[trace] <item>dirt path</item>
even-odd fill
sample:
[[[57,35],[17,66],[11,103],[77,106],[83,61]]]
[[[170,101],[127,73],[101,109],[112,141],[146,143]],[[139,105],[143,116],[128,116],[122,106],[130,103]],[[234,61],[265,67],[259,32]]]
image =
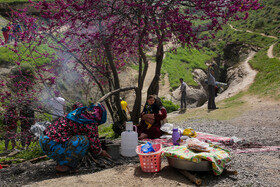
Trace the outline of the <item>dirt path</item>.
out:
[[[274,58],[273,51],[273,49],[276,43],[272,44],[269,48],[267,52],[267,56],[270,58]],[[247,31],[245,32],[258,34],[262,36],[271,38],[275,39],[279,39],[275,36],[267,35],[263,33],[257,33],[249,30],[245,30]],[[244,30],[240,30],[235,28],[230,24],[229,25],[231,28],[232,29],[236,31],[242,31]]]
[[[270,58],[274,58],[273,53],[273,49],[275,44],[274,44],[270,46],[267,52],[267,56]]]
[[[149,64],[143,87],[142,92],[142,104],[144,104],[146,100],[147,92],[148,89],[154,77],[156,68],[156,62],[150,61],[149,60]],[[169,97],[171,97],[170,87],[169,78],[168,80],[168,75],[167,73],[163,79],[164,80],[160,80],[159,85],[159,97],[164,96],[168,98]],[[171,48],[176,46],[172,44],[168,44],[164,46],[164,51],[166,52]],[[151,50],[146,54],[150,56],[155,56],[156,50],[156,48],[155,48]],[[135,75],[137,75],[137,72],[134,72]]]
[[[271,38],[275,39],[279,39],[275,36],[267,35],[263,33],[254,32],[250,30],[246,30],[246,32],[251,33],[262,35],[262,36]],[[236,31],[245,31],[243,30],[237,29],[235,28],[230,24],[229,25],[231,28],[232,29]]]
[[[241,70],[242,70],[245,77],[242,77],[242,79],[237,79],[233,81],[225,91],[217,96],[216,99],[217,102],[225,99],[231,97],[236,94],[243,90],[246,90],[254,81],[257,71],[253,70],[248,62],[252,59],[256,52],[250,52],[248,56],[245,61],[244,61],[239,65]]]
[[[273,50],[275,45],[277,44],[275,43],[273,44],[269,47],[269,48],[267,52],[267,56],[270,58],[275,58],[273,54]],[[280,59],[279,57],[278,59]]]
[[[253,70],[249,64],[248,62],[252,59],[255,54],[255,52],[251,52],[245,61],[241,63],[241,68],[246,74],[246,75],[242,80],[241,82],[237,81],[235,81],[229,85],[228,89],[218,96],[217,95],[216,101],[220,101],[224,99],[232,96],[238,93],[243,90],[245,90],[252,84],[257,73],[257,71]],[[273,49],[275,44],[274,42],[269,48],[267,52],[267,56],[270,58],[274,58],[273,53]],[[277,39],[277,37],[268,35],[266,35],[263,33],[257,33],[255,34],[259,34],[265,37],[274,38],[272,39]],[[236,31],[244,31],[234,28],[230,23],[229,25],[231,28],[232,29]],[[246,30],[246,32],[252,33],[256,33],[249,30]]]

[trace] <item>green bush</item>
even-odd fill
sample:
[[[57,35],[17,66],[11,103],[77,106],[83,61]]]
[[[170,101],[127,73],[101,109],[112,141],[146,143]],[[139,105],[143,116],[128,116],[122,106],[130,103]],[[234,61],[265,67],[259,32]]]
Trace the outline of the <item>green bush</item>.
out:
[[[115,138],[115,134],[112,128],[113,124],[103,124],[98,127],[99,135],[101,137],[111,138]]]
[[[255,22],[255,24],[254,28],[256,29],[264,27],[265,23],[264,25],[264,20],[262,19],[258,20]]]
[[[177,111],[179,109],[179,105],[175,104],[171,101],[169,100],[165,100],[164,96],[163,98],[162,96],[161,100],[164,107],[166,108],[168,114],[169,113],[175,111]]]

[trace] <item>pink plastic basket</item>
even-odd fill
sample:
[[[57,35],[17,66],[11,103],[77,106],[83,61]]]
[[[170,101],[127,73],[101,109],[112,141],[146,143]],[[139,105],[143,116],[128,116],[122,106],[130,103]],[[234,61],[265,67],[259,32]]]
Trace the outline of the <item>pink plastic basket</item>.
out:
[[[145,153],[141,152],[141,146],[145,145],[143,144],[138,146],[137,147],[136,151],[139,156],[141,167],[142,171],[145,172],[150,172],[148,173],[155,172],[159,172],[161,169],[161,161],[162,145],[160,144],[154,144],[152,145],[154,149],[157,152]]]

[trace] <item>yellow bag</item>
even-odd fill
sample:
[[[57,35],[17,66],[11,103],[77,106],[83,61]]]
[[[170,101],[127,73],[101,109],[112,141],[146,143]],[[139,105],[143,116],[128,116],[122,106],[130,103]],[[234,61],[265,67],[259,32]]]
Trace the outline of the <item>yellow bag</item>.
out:
[[[187,136],[193,138],[195,138],[197,135],[195,131],[191,128],[186,128],[185,130],[184,128],[183,135],[183,136]]]

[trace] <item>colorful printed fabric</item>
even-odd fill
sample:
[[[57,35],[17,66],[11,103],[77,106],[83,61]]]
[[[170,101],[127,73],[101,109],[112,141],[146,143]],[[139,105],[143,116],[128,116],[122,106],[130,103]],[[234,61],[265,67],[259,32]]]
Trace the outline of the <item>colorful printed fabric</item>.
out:
[[[71,137],[68,141],[60,143],[52,140],[47,136],[41,136],[39,142],[41,147],[43,151],[46,155],[54,160],[60,165],[66,165],[75,168],[78,164],[81,159],[85,156],[88,150],[89,146],[89,141],[87,137],[83,136],[75,136]]]
[[[88,107],[86,106],[77,108],[77,109],[69,113],[66,117],[67,118],[78,123],[83,124],[98,123],[99,125],[105,123],[107,119],[107,113],[105,108],[102,104],[98,104],[96,105],[92,104]]]
[[[203,159],[212,162],[212,169],[215,175],[219,175],[222,173],[226,163],[227,163],[231,160],[229,154],[228,150],[223,149],[216,146],[211,148],[211,152],[196,152],[189,149],[185,146],[171,146],[163,149],[162,156],[164,156],[174,158],[191,161],[196,163],[200,163]]]
[[[61,117],[59,118],[46,128],[45,133],[45,135],[49,137],[49,139],[62,143],[67,141],[72,137],[78,135],[83,135],[87,137],[89,139],[90,143],[90,151],[95,154],[100,154],[101,152],[102,151],[98,133],[98,127],[99,123],[97,122],[101,122],[105,111],[106,114],[106,110],[103,105],[102,108],[98,106],[95,106],[94,111],[98,111],[98,115],[96,115],[96,119],[94,123],[86,124],[81,124],[79,123],[66,118],[67,117]]]

